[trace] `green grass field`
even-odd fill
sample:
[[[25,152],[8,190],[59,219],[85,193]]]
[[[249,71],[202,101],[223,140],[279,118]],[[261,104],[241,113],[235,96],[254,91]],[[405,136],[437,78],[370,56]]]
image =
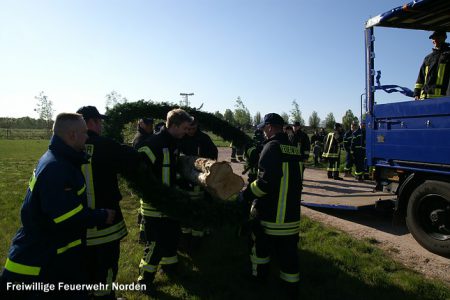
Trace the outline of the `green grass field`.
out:
[[[426,279],[421,275],[402,266],[390,259],[369,240],[361,241],[354,240],[346,234],[331,228],[327,228],[316,222],[303,218],[301,224],[300,242],[299,246],[301,299],[431,299],[450,299],[450,288],[437,280]],[[265,285],[259,285],[249,280],[247,276],[248,265],[247,242],[246,238],[236,236],[236,228],[216,228],[193,254],[180,253],[180,266],[178,274],[172,279],[158,273],[156,283],[161,299],[282,299],[282,292],[276,279],[277,271],[274,263],[272,279]],[[0,264],[4,265],[11,239],[20,225],[19,213],[22,200],[32,171],[38,159],[46,149],[48,142],[44,140],[0,140],[0,227]],[[138,200],[122,183],[122,207],[129,230],[129,235],[123,240],[118,283],[130,283],[136,280],[143,246],[137,243],[138,235],[137,216]],[[148,299],[138,292],[122,291],[117,295],[130,299]]]

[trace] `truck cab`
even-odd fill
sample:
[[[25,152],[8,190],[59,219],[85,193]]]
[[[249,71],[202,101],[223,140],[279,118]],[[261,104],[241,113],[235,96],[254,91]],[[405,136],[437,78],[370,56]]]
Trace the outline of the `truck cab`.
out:
[[[378,189],[396,194],[395,209],[395,218],[404,218],[411,234],[422,246],[430,251],[443,256],[450,257],[450,95],[432,99],[419,100],[399,94],[400,102],[381,104],[376,104],[375,95],[384,87],[375,84],[376,67],[375,62],[375,39],[374,32],[377,27],[385,27],[432,31],[441,30],[450,32],[450,0],[420,0],[408,3],[367,20],[365,29],[366,87],[366,152],[368,166],[374,168],[374,175]]]

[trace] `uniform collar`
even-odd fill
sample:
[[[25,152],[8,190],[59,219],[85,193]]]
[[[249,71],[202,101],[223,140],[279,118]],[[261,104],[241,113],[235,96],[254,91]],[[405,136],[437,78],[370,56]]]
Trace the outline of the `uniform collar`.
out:
[[[56,154],[62,156],[73,164],[78,165],[84,164],[88,162],[88,158],[87,154],[83,151],[77,151],[65,143],[62,139],[55,135],[53,135],[50,141],[49,150],[50,150]]]

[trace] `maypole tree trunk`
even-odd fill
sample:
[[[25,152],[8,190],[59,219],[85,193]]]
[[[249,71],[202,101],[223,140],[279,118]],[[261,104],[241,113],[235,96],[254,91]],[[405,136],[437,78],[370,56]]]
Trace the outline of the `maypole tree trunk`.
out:
[[[241,176],[234,173],[229,163],[224,161],[220,162],[204,158],[200,158],[193,156],[181,156],[179,169],[182,176],[186,179],[195,183],[197,183],[203,187],[214,197],[224,200],[228,199],[232,196],[240,192],[244,185],[244,181]]]

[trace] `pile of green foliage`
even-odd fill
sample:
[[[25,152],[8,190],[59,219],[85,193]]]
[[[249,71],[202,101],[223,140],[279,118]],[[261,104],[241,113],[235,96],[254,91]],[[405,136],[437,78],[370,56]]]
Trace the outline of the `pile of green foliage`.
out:
[[[205,112],[188,107],[181,107],[177,105],[169,103],[157,103],[141,100],[136,102],[124,103],[115,105],[112,109],[108,109],[106,114],[109,118],[105,123],[105,135],[122,142],[124,140],[122,132],[124,125],[143,117],[152,117],[155,119],[166,119],[166,116],[169,111],[175,108],[182,108],[197,119],[202,129],[209,131],[238,146],[242,146],[252,141],[250,137],[240,130],[227,122],[217,117],[210,113]]]

